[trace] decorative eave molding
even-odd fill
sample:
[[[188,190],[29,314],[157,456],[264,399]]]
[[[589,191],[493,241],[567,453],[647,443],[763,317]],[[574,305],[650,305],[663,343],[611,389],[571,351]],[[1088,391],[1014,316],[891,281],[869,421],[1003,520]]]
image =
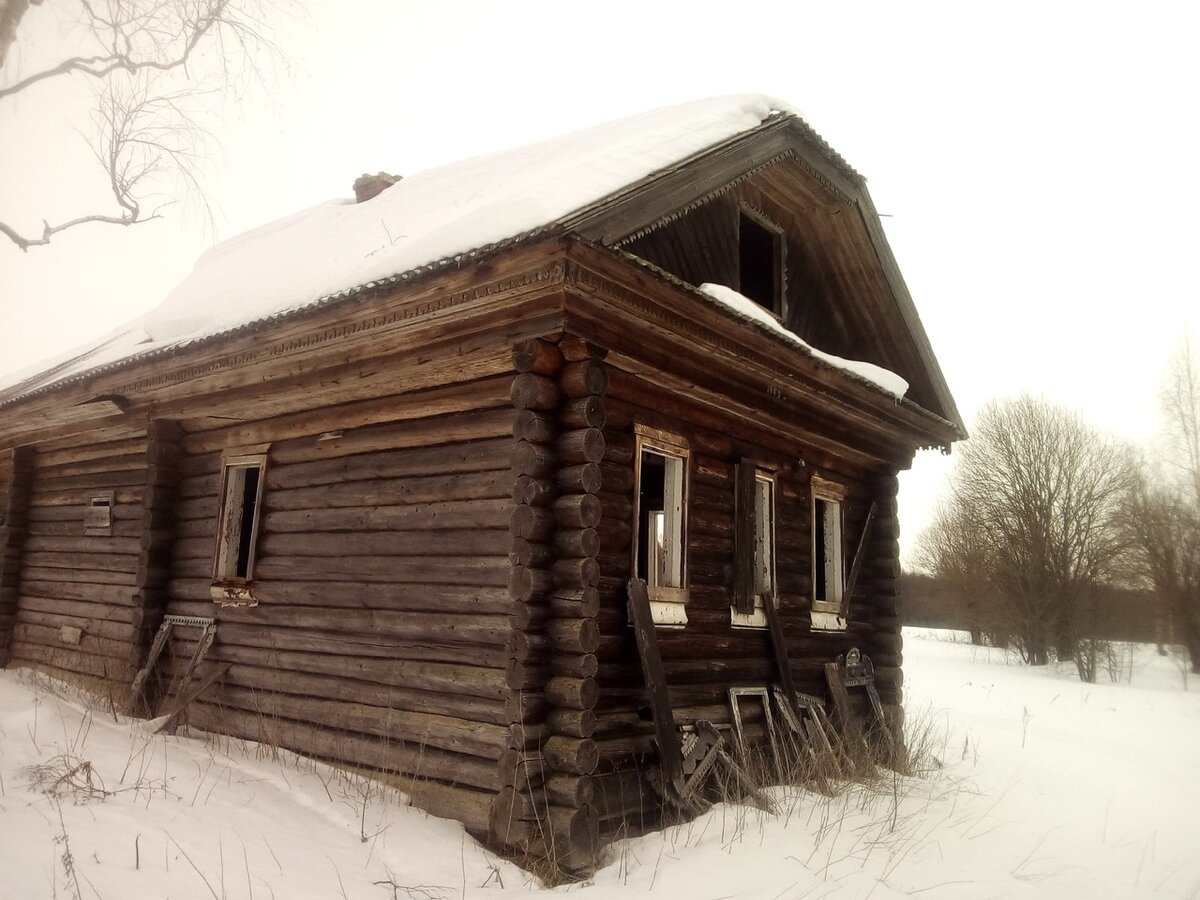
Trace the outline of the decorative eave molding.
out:
[[[506,303],[551,292],[565,282],[565,265],[559,246],[532,266],[460,290],[429,296],[436,287],[427,281],[384,289],[360,300],[387,308],[359,319],[347,320],[355,311],[353,307],[335,310],[341,320],[299,335],[294,332],[303,321],[292,315],[240,331],[239,338],[261,333],[265,339],[253,348],[218,354],[208,341],[172,348],[171,354],[151,353],[121,361],[122,365],[52,385],[47,389],[11,400],[8,409],[0,409],[4,443],[19,442],[23,436],[80,420],[78,398],[96,392],[126,397],[139,417],[159,402],[146,394],[217,375],[255,368],[290,355],[315,356],[312,372],[346,360],[334,358],[338,350],[352,349],[362,340],[419,328],[428,321],[452,318],[468,321],[475,315],[489,312]],[[287,328],[291,336],[271,341],[270,330]],[[187,404],[190,394],[171,401],[172,406]],[[193,396],[199,398],[213,392],[200,387]],[[203,357],[207,349],[213,356],[189,363],[185,359]],[[421,297],[404,297],[420,289]],[[31,403],[36,411],[22,415]],[[178,359],[177,368],[168,365]],[[326,317],[336,312],[326,309]]]
[[[697,322],[575,260],[568,262],[566,285],[626,307],[657,327],[681,336],[694,346],[714,349],[728,356],[746,362],[763,380],[763,390],[768,396],[780,402],[798,401],[812,403],[814,398],[828,405],[833,412],[850,420],[860,420],[864,415],[876,420],[883,429],[898,429],[911,437],[902,440],[910,446],[945,446],[937,442],[938,432],[952,433],[955,426],[935,414],[907,400],[896,401],[884,395],[878,387],[852,374],[836,368],[814,357],[808,357],[817,368],[826,369],[833,378],[844,381],[846,390],[840,390],[838,386],[814,383],[794,368],[781,363],[779,355],[768,355],[731,336],[729,331],[719,331]],[[617,256],[625,262],[638,264],[704,304],[713,305],[690,285],[623,251],[615,251],[589,244],[582,244],[600,253]],[[888,407],[904,410],[900,416],[891,413]],[[862,391],[870,391],[871,399],[864,402]],[[799,354],[799,349],[788,345],[785,350]],[[769,339],[770,335],[763,331],[762,336]],[[746,322],[746,329],[755,327]]]

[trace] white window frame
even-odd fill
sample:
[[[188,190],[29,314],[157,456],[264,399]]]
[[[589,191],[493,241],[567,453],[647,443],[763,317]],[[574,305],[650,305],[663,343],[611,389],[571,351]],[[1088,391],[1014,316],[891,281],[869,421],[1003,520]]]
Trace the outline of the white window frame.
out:
[[[843,611],[846,571],[845,550],[844,507],[846,491],[843,484],[814,475],[811,484],[810,520],[811,524],[812,589],[811,618],[813,630],[842,631],[848,626]],[[825,521],[823,546],[817,547],[817,525],[819,510],[824,510]],[[818,566],[823,567],[827,594],[823,597],[817,596]]]
[[[211,595],[214,601],[227,605],[255,605],[257,601],[251,591],[256,561],[266,475],[267,457],[266,452],[228,454],[224,456],[222,462],[220,497],[213,562]],[[257,468],[258,474],[245,575],[237,574],[237,560],[241,544],[245,497],[245,472]]]
[[[772,595],[777,609],[779,602],[776,572],[777,551],[776,532],[778,487],[774,473],[757,466],[755,470],[754,533],[754,566],[755,574],[754,611],[750,613],[739,613],[735,606],[731,606],[731,624],[736,627],[757,628],[766,628],[768,624],[764,607],[764,596]],[[764,499],[760,491],[766,487],[765,503],[759,502]]]
[[[667,563],[673,570],[670,580],[679,582],[673,585],[658,584],[655,575],[659,568],[655,552],[658,545],[652,542],[647,545],[647,588],[652,620],[656,625],[681,627],[687,624],[687,513],[689,489],[690,448],[687,442],[679,435],[635,423],[635,440],[631,570],[637,574],[640,545],[642,466],[643,453],[649,453],[667,459],[665,477],[663,522],[665,530],[674,532],[674,540],[666,542],[673,556]],[[674,467],[678,478],[670,478]],[[668,517],[673,510],[675,515],[674,522]]]

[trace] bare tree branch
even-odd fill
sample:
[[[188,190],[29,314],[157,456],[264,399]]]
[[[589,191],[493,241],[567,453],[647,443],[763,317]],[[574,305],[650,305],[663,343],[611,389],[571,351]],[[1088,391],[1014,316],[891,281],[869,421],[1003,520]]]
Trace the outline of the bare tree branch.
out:
[[[95,103],[85,137],[106,178],[116,208],[111,211],[93,210],[53,225],[43,219],[41,233],[25,233],[16,225],[0,220],[0,233],[23,251],[49,243],[59,233],[86,224],[132,225],[158,218],[158,211],[179,195],[201,198],[198,171],[202,148],[210,136],[197,112],[201,100],[210,105],[221,91],[241,86],[244,67],[260,82],[265,69],[283,62],[282,53],[270,37],[258,0],[80,0],[78,31],[82,33],[82,51],[65,56],[59,62],[0,87],[0,101],[56,78],[80,75],[96,82]],[[14,34],[24,8],[0,0],[0,35],[9,20]],[[146,206],[156,195],[162,202]]]

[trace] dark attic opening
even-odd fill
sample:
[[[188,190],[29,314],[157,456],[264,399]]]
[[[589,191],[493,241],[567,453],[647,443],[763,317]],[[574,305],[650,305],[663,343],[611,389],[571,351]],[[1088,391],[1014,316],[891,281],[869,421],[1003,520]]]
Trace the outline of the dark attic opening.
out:
[[[777,315],[783,316],[783,238],[781,230],[744,210],[740,213],[739,232],[739,291],[748,298]]]

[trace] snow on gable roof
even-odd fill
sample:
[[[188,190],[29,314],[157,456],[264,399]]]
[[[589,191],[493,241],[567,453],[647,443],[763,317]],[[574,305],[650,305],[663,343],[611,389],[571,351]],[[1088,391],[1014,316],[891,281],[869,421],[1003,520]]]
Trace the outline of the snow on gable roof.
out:
[[[89,349],[70,354],[51,367],[44,365],[0,380],[0,389],[10,388],[8,400],[128,359],[145,356],[305,308],[355,289],[534,232],[645,177],[754,128],[787,106],[762,95],[739,95],[708,99],[648,112],[536,144],[439,167],[407,177],[363,204],[347,200],[330,201],[234,237],[201,254],[192,272],[149,314]]]

